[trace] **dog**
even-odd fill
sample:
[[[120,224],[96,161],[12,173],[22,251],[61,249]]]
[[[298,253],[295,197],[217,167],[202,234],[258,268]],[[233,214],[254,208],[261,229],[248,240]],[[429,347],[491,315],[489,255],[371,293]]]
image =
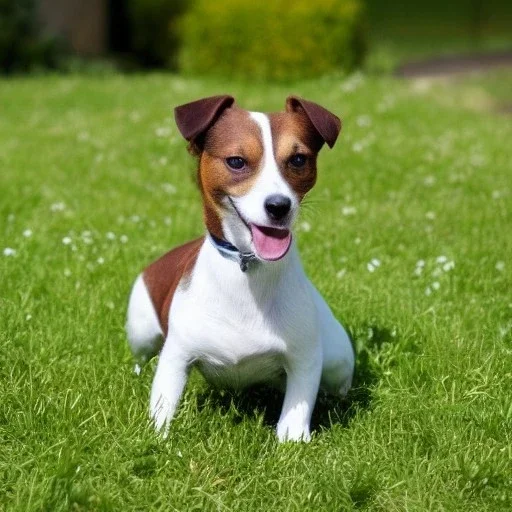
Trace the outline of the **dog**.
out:
[[[242,388],[258,383],[268,383],[284,390],[284,400],[277,428],[279,441],[310,441],[310,418],[320,389],[330,394],[345,396],[351,386],[354,367],[354,353],[349,337],[317,290],[305,275],[291,231],[303,198],[315,184],[317,154],[325,142],[332,149],[342,128],[340,119],[316,103],[293,96],[287,98],[285,111],[267,114],[247,111],[237,106],[233,97],[224,95],[201,99],[175,108],[175,118],[179,131],[189,143],[189,150],[198,160],[197,178],[202,198],[206,235],[172,250],[150,265],[136,279],[129,300],[126,328],[130,347],[137,361],[136,370],[159,353],[159,357],[150,397],[150,414],[157,430],[166,436],[192,366],[198,368],[208,382],[221,387]]]

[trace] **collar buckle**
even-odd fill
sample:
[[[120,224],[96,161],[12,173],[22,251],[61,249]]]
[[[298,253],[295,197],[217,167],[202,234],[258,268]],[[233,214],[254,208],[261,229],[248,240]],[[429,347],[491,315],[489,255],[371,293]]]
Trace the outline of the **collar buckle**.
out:
[[[257,261],[257,256],[251,252],[241,252],[236,246],[225,240],[221,239],[210,233],[208,233],[210,241],[222,256],[239,264],[241,271],[245,273],[248,269],[250,264],[255,261]]]

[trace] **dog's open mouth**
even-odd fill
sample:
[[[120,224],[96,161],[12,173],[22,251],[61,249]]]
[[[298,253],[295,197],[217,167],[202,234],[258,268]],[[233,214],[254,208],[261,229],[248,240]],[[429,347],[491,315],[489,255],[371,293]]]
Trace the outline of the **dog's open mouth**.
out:
[[[292,238],[291,232],[287,229],[282,229],[260,226],[254,224],[250,224],[253,242],[257,256],[262,259],[270,261],[275,261],[280,259],[285,256],[288,251],[291,244]]]

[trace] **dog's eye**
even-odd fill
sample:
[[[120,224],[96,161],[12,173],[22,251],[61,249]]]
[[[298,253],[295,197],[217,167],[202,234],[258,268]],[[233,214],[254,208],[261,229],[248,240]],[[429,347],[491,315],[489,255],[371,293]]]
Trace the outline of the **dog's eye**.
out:
[[[294,154],[289,160],[289,162],[293,167],[300,168],[304,167],[307,161],[307,156],[303,154]]]
[[[231,169],[236,170],[240,170],[244,168],[246,164],[246,162],[243,158],[239,157],[229,157],[227,158],[226,159],[226,163]]]

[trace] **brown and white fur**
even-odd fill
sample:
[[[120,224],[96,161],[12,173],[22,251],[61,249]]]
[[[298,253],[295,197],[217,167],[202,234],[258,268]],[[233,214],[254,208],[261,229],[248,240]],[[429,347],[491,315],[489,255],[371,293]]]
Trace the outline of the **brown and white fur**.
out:
[[[174,110],[178,127],[190,144],[189,149],[199,159],[198,180],[203,200],[207,235],[174,249],[146,268],[134,284],[128,307],[127,332],[131,348],[140,365],[160,353],[150,399],[150,413],[158,430],[167,434],[191,367],[196,366],[208,381],[218,386],[243,387],[264,381],[285,389],[285,397],[277,429],[278,440],[309,440],[311,415],[320,385],[328,393],[343,396],[351,386],[354,364],[354,354],[349,338],[319,293],[305,275],[290,231],[298,213],[301,200],[316,182],[316,156],[324,142],[333,147],[341,128],[340,120],[319,105],[296,97],[287,98],[285,112],[267,114],[251,112],[238,108],[231,96],[217,96],[186,104]],[[219,247],[219,240],[239,250],[226,255]],[[237,261],[241,254],[250,255],[247,263]]]

